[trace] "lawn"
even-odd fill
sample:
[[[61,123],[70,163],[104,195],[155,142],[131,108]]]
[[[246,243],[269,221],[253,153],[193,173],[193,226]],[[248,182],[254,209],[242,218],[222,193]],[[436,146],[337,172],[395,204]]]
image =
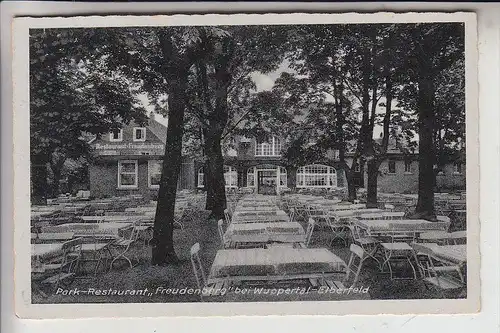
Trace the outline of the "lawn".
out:
[[[51,290],[46,298],[33,293],[32,299],[33,303],[138,303],[151,302],[155,303],[170,302],[200,302],[200,296],[186,293],[180,294],[166,294],[164,289],[196,288],[196,283],[189,258],[189,250],[194,243],[199,242],[201,246],[201,257],[205,272],[208,272],[220,245],[216,222],[208,219],[208,212],[201,211],[191,220],[184,222],[184,229],[175,229],[174,234],[175,249],[181,261],[180,265],[162,267],[150,265],[151,249],[139,240],[131,251],[133,257],[138,258],[139,262],[137,266],[130,268],[124,264],[115,265],[111,271],[103,270],[95,277],[90,274],[85,274],[76,279],[68,286],[61,286],[65,293],[75,289],[81,292],[62,295],[62,291]],[[390,280],[387,274],[380,273],[374,263],[367,260],[362,270],[358,286],[369,287],[370,299],[429,299],[443,297],[435,290],[427,289],[423,282],[418,280]],[[309,247],[324,247],[329,245],[328,230],[317,229],[314,233]],[[349,258],[349,250],[342,242],[338,242],[330,249],[347,263]],[[116,295],[96,295],[99,290],[103,293],[116,291]],[[91,262],[81,266],[84,271],[89,271]],[[81,293],[91,289],[92,295]],[[126,292],[136,295],[121,295]],[[455,298],[459,295],[449,295],[448,297]]]

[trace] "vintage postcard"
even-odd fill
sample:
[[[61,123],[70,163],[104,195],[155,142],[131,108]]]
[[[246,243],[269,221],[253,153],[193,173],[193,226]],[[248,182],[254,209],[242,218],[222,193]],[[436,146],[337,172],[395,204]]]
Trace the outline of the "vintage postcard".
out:
[[[13,25],[15,260],[15,295],[17,315],[24,318],[48,318],[162,316],[421,314],[475,313],[480,309],[478,106],[476,18],[474,13],[442,13],[304,14],[272,14],[68,17],[64,18],[15,18]]]

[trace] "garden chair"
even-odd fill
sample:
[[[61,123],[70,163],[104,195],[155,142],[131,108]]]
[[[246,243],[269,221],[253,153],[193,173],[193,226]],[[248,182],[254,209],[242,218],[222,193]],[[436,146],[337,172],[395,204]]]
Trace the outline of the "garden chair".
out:
[[[218,233],[220,238],[221,244],[223,248],[225,247],[224,236],[223,226],[224,222],[221,218],[219,221],[218,219]]]
[[[111,261],[109,270],[111,271],[115,262],[120,259],[125,260],[129,265],[131,269],[134,266],[131,259],[126,255],[129,251],[131,247],[135,242],[137,238],[136,236],[137,230],[137,223],[134,223],[132,226],[122,229],[122,234],[109,245],[117,250],[118,254],[113,256],[113,258]]]
[[[379,259],[375,255],[379,247],[380,241],[375,238],[368,235],[365,230],[361,228],[355,223],[357,219],[351,218],[349,221],[349,228],[351,232],[352,239],[354,244],[357,245],[363,249],[366,257],[368,257],[372,259],[376,262],[379,267],[381,266]]]
[[[355,288],[358,282],[360,273],[363,266],[364,261],[366,257],[365,251],[359,246],[355,244],[350,244],[350,257],[346,271],[346,275],[343,281],[335,281],[330,278],[310,278],[309,280],[313,287],[324,286],[334,289],[346,289],[345,283],[349,283],[352,288]],[[351,277],[353,277],[352,282],[349,282]]]
[[[227,226],[228,225],[231,223],[231,218],[229,212],[230,211],[226,208],[224,211],[224,215]]]
[[[429,288],[430,285],[436,287],[443,297],[447,291],[455,290],[460,291],[465,287],[466,283],[460,267],[459,265],[452,264],[440,261],[434,258],[430,255],[425,255],[423,259],[421,258],[418,262],[420,270],[423,276],[423,281],[426,288]]]
[[[184,217],[185,207],[181,205],[182,206],[176,207],[175,206],[174,217],[174,225],[177,225],[182,231],[184,228],[184,226],[181,221],[182,221],[183,217]]]
[[[349,227],[335,218],[335,217],[328,215],[327,222],[332,232],[332,237],[329,244],[330,246],[331,247],[336,239],[341,239],[346,247],[348,243],[348,238],[349,234],[348,233]]]
[[[350,252],[351,252],[344,283],[348,283],[351,273],[354,277],[350,286],[354,288],[358,282],[360,273],[363,266],[364,261],[366,258],[366,254],[362,247],[355,244],[350,244]]]
[[[52,258],[46,263],[41,264],[38,268],[45,274],[51,275],[41,280],[41,285],[53,285],[55,290],[60,284],[70,280],[72,281],[75,276],[77,267],[81,256],[81,252],[82,238],[77,238],[64,242],[62,246],[62,254]]]
[[[198,289],[202,290],[206,283],[206,277],[204,271],[199,254],[200,248],[200,243],[196,243],[191,247],[190,252],[190,258],[192,265],[193,271]]]
[[[382,270],[387,266],[389,270],[391,280],[400,279],[417,279],[415,267],[412,262],[415,257],[413,249],[409,244],[415,242],[416,236],[416,231],[419,227],[411,224],[395,223],[397,224],[390,224],[389,227],[391,231],[389,235],[390,238],[390,242],[382,242],[380,245],[383,251],[385,259],[381,266]],[[414,277],[396,277],[393,270],[397,264],[406,265],[411,268]]]
[[[309,218],[307,227],[305,235],[305,240],[304,247],[306,247],[307,248],[309,246],[313,231],[314,231],[315,225],[315,220],[311,218]]]
[[[220,291],[221,289],[226,288],[229,284],[229,282],[223,281],[216,282],[213,286],[207,286],[207,281],[203,266],[201,260],[199,253],[200,251],[200,243],[195,243],[190,250],[190,260],[192,265],[193,271],[195,277],[197,288],[201,291],[206,287],[212,287],[214,292],[209,293],[210,296],[217,296],[216,291]],[[203,301],[203,292],[200,293],[200,296]]]

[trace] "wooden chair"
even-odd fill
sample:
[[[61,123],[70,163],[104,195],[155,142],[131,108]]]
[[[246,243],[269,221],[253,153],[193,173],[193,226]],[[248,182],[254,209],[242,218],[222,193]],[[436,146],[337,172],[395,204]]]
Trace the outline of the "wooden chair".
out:
[[[391,231],[389,235],[390,237],[390,242],[384,242],[380,244],[383,251],[385,259],[381,266],[382,270],[387,266],[388,267],[391,280],[400,279],[409,279],[408,277],[395,277],[393,269],[393,265],[402,264],[407,264],[411,269],[414,275],[410,279],[416,279],[417,277],[415,267],[412,262],[415,257],[413,249],[409,244],[415,242],[416,236],[416,232],[419,228],[413,224],[391,223],[389,227]]]
[[[113,241],[110,246],[118,250],[118,254],[114,255],[111,261],[109,270],[111,271],[115,262],[120,259],[125,260],[129,265],[131,269],[133,266],[132,259],[125,255],[129,252],[130,248],[135,242],[137,238],[136,236],[137,230],[137,223],[135,223],[131,227],[123,228],[121,231],[123,234]],[[128,233],[128,235],[125,234]]]
[[[223,226],[224,222],[221,218],[219,221],[218,219],[218,233],[220,238],[221,244],[223,248],[225,247],[224,236]]]
[[[332,232],[332,237],[329,245],[332,246],[334,241],[337,239],[341,239],[346,247],[348,243],[348,238],[349,234],[345,231],[349,231],[349,227],[342,223],[338,221],[335,217],[328,215],[327,218],[327,223],[330,228]]]
[[[460,291],[465,287],[466,283],[460,267],[459,265],[449,263],[437,260],[430,255],[426,255],[424,259],[419,259],[419,267],[423,275],[423,282],[427,289],[430,286],[435,286],[444,298],[446,291],[456,290]]]
[[[435,217],[439,222],[443,222],[444,223],[443,230],[448,232],[451,225],[451,219],[447,216],[439,215]]]
[[[363,266],[364,261],[366,257],[365,252],[362,248],[355,244],[351,244],[350,249],[351,254],[346,271],[346,275],[343,281],[336,281],[331,278],[310,278],[309,281],[313,287],[325,286],[334,289],[340,289],[344,290],[347,289],[345,285],[347,283],[353,288],[355,288],[358,282],[360,273]],[[351,276],[353,276],[352,283],[349,282]]]
[[[198,289],[202,290],[203,288],[206,284],[206,278],[202,264],[199,254],[200,248],[200,243],[196,243],[191,247],[190,252],[190,258],[192,265],[193,271]]]
[[[224,215],[226,222],[226,223],[228,226],[231,222],[231,218],[229,212],[230,211],[226,208],[224,211]]]
[[[53,258],[49,261],[41,265],[40,270],[49,275],[51,275],[40,281],[42,285],[53,285],[55,289],[62,283],[68,280],[72,280],[76,273],[76,269],[81,256],[81,252],[82,238],[76,238],[69,241],[64,242],[62,246],[62,254]]]
[[[350,277],[352,273],[354,277],[352,282],[351,287],[355,287],[359,279],[359,275],[366,257],[366,254],[362,247],[355,244],[351,244],[350,249],[351,255],[348,264],[346,276],[344,282],[345,283],[349,281],[349,277]]]
[[[312,235],[313,232],[315,227],[315,223],[314,219],[310,218],[309,219],[305,235],[305,241],[304,246],[307,247],[309,246]]]
[[[184,216],[184,212],[185,208],[183,205],[179,205],[181,206],[175,207],[174,216],[174,224],[178,225],[181,230],[183,230],[184,229],[184,225],[182,224],[182,220]]]
[[[355,245],[357,245],[363,249],[366,257],[373,259],[380,268],[381,264],[379,260],[375,255],[379,247],[380,241],[375,238],[368,235],[365,230],[361,228],[356,224],[356,219],[352,217],[349,221],[349,228],[351,232],[352,240]]]

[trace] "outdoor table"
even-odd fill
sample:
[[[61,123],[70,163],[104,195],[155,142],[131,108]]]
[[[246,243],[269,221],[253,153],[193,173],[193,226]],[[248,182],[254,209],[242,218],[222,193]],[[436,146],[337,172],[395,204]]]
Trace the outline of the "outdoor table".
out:
[[[235,211],[274,211],[280,209],[276,206],[264,206],[246,207],[238,207],[238,205],[235,209]]]
[[[354,217],[358,217],[364,214],[379,213],[383,211],[382,209],[374,208],[368,208],[364,209],[349,210],[333,211],[329,211],[328,214],[331,217],[338,223],[345,222],[350,218]]]
[[[63,241],[67,241],[73,239],[75,235],[74,234],[73,232],[41,232],[43,233],[35,234],[32,238],[38,242],[49,243],[51,243]]]
[[[270,223],[266,223],[230,224],[224,235],[224,241],[228,248],[237,244],[243,244],[256,243],[258,244],[274,242],[287,243],[298,243],[305,242],[305,232],[301,225],[297,222],[274,222]]]
[[[118,236],[120,230],[131,226],[133,223],[127,223],[127,224],[116,222],[105,222],[96,224],[82,223],[70,223],[62,224],[56,227],[48,227],[51,231],[55,230],[59,230],[61,232],[71,232],[75,233],[75,236],[84,236],[103,235],[107,235]]]
[[[63,243],[61,242],[57,242],[59,243],[39,244],[31,244],[31,258],[34,259],[40,260],[46,258],[54,256],[62,252]]]
[[[254,280],[265,281],[278,281],[325,277],[329,277],[343,275],[346,271],[346,265],[344,261],[326,248],[302,248],[280,247],[272,247],[265,249],[261,248],[241,249],[229,249],[219,250],[216,255],[207,280],[207,284],[230,281],[250,281]]]
[[[289,217],[285,212],[281,210],[270,212],[235,212],[232,217],[231,222],[234,223],[246,223],[269,222],[289,222]]]
[[[445,229],[446,223],[438,221],[439,222],[431,222],[426,220],[418,219],[403,219],[401,220],[356,220],[354,223],[361,228],[366,230],[370,234],[385,234],[392,231],[415,231],[419,233],[430,231],[441,230]],[[391,225],[394,226],[398,224],[404,225],[404,229],[391,229]],[[408,225],[412,225],[416,227],[412,229],[408,229]]]
[[[80,217],[83,222],[100,222],[98,223],[109,222],[126,223],[137,222],[143,220],[148,220],[150,219],[146,216],[140,215],[109,215],[105,216],[82,216]]]
[[[440,261],[449,262],[447,263],[454,264],[463,265],[467,260],[467,250],[465,244],[461,245],[438,245],[434,243],[413,243],[412,245],[414,249],[420,253],[426,254]]]

